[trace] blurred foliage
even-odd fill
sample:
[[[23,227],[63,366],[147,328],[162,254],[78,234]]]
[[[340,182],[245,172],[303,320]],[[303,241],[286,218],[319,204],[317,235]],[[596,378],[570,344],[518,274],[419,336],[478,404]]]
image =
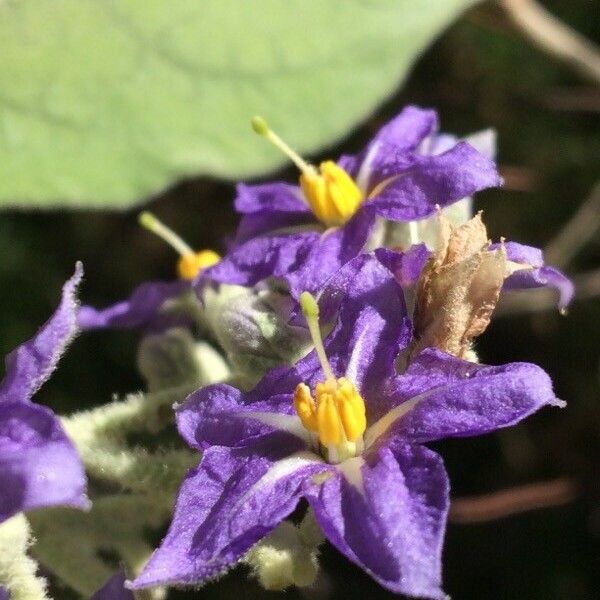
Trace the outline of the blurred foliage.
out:
[[[530,513],[480,525],[450,525],[445,548],[445,589],[456,599],[588,600],[597,597],[600,566],[600,424],[599,371],[600,307],[597,300],[575,302],[566,318],[550,312],[497,319],[479,343],[480,359],[491,364],[523,359],[538,363],[552,375],[558,396],[570,403],[565,410],[544,411],[514,429],[486,437],[436,443],[435,448],[445,456],[455,496],[481,493],[562,475],[574,477],[582,488],[579,498],[569,505]],[[491,234],[543,247],[579,207],[599,176],[598,92],[594,109],[576,100],[591,94],[576,76],[534,49],[508,26],[498,9],[486,4],[473,10],[441,38],[418,63],[406,87],[355,133],[327,155],[356,151],[384,121],[409,102],[438,107],[444,130],[463,134],[492,125],[499,131],[499,162],[507,178],[506,188],[481,194],[475,206],[483,208]],[[87,276],[83,289],[83,301],[103,305],[124,297],[137,284],[149,278],[171,278],[176,262],[172,251],[138,227],[134,213],[106,214],[91,212],[22,213],[11,211],[0,214],[0,349],[3,354],[30,335],[54,308],[62,281],[68,277],[77,258],[84,261]],[[137,335],[125,332],[107,332],[80,337],[38,399],[63,413],[105,402],[112,392],[126,393],[142,386],[134,370]],[[153,210],[193,245],[220,249],[237,222],[232,210],[233,184],[197,178],[180,184],[154,200]],[[323,553],[324,570],[309,598],[392,598],[333,550],[326,546]],[[173,592],[172,598],[277,598],[246,579],[242,566],[221,581],[209,584],[199,593]],[[594,12],[590,3],[553,0],[546,6],[582,33],[594,34]],[[585,246],[566,270],[571,274],[599,267],[600,241],[597,237]],[[291,181],[297,174],[290,167],[277,174]],[[64,588],[55,588],[55,598],[73,598]],[[242,131],[252,145],[260,152],[261,141]],[[290,591],[285,598],[306,597],[304,592]],[[568,108],[555,99],[573,98]]]
[[[234,0],[175,1],[20,0],[0,3],[0,205],[125,207],[143,201],[183,175],[207,173],[229,177],[253,175],[283,162],[283,156],[247,136],[249,117],[263,111],[275,127],[301,150],[314,150],[339,138],[397,88],[417,56],[472,0],[434,0],[435,10],[427,10],[428,0],[323,1],[319,0],[256,0],[247,3]]]

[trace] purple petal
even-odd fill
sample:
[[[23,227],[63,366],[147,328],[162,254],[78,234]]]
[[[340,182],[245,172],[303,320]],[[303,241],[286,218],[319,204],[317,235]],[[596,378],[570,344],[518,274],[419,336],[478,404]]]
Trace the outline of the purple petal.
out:
[[[282,445],[286,445],[291,453],[304,449],[306,434],[293,408],[293,390],[300,381],[296,376],[294,383],[279,387],[273,382],[258,384],[276,391],[273,397],[254,389],[253,396],[260,398],[254,402],[250,402],[247,395],[226,384],[217,384],[205,387],[191,395],[176,413],[178,429],[185,441],[192,447],[200,449],[215,445],[230,447],[239,447],[255,444],[258,438],[264,440],[267,436],[271,439],[277,438]],[[294,370],[286,369],[288,373],[293,374]]]
[[[0,600],[10,600],[10,594],[8,590],[8,589],[3,586],[0,586]]]
[[[233,248],[261,234],[274,233],[280,229],[314,224],[314,216],[304,200],[299,187],[279,182],[251,186],[243,184],[238,185],[235,203],[237,211],[243,214],[233,244]]]
[[[539,267],[544,266],[544,259],[542,250],[538,248],[514,242],[504,242],[504,246],[507,254],[508,259],[514,262],[522,264],[527,264],[533,267]],[[495,243],[490,245],[490,250],[495,250],[497,249],[502,245],[499,243]]]
[[[282,230],[292,228],[303,228],[307,230],[315,228],[315,219],[313,213],[301,212],[266,211],[243,215],[232,243],[228,245],[228,250],[232,250],[236,247],[260,235],[276,234],[278,230]]]
[[[82,306],[78,313],[78,324],[84,330],[91,330],[105,328],[140,328],[159,323],[159,313],[165,302],[182,294],[190,288],[190,282],[182,280],[172,282],[150,282],[140,285],[126,301],[120,302],[107,308],[99,310],[90,306]]]
[[[398,252],[385,248],[378,248],[375,252],[376,257],[394,276],[399,285],[404,289],[412,287],[416,284],[425,265],[431,253],[425,244],[412,245],[406,252]]]
[[[373,211],[361,209],[345,226],[329,230],[323,233],[312,231],[290,234],[264,236],[252,239],[236,247],[215,266],[204,271],[198,282],[199,287],[210,281],[250,286],[270,277],[276,277],[284,280],[288,283],[292,296],[297,298],[302,291],[317,292],[327,279],[342,266],[361,252],[366,242],[374,221]]]
[[[235,207],[238,213],[249,214],[260,212],[288,212],[295,213],[299,212],[310,213],[307,203],[303,199],[299,186],[296,186],[281,182],[253,185],[241,184],[237,186],[236,191]]]
[[[8,355],[5,360],[6,374],[0,385],[0,402],[9,401],[27,401],[34,395],[50,376],[56,367],[60,358],[77,332],[77,323],[76,319],[77,305],[76,291],[83,275],[83,268],[81,263],[77,263],[74,275],[63,286],[61,302],[53,315],[38,332],[35,336],[20,346]]]
[[[513,242],[504,242],[508,259],[517,263],[530,265],[535,268],[518,270],[511,275],[504,281],[503,291],[530,289],[545,287],[553,288],[557,290],[559,294],[558,305],[560,309],[565,309],[574,297],[575,291],[573,283],[558,270],[553,267],[544,265],[543,253],[540,249]],[[493,244],[492,249],[496,248],[500,244]]]
[[[414,151],[425,138],[433,133],[438,127],[437,113],[430,109],[424,109],[414,106],[406,106],[400,114],[380,129],[379,131],[363,151],[353,160],[349,157],[345,157],[341,163],[353,176],[358,178],[359,183],[363,189],[370,189],[388,176],[389,165],[404,154]]]
[[[541,368],[529,363],[511,363],[500,366],[480,365],[461,360],[437,350],[427,349],[416,357],[405,373],[397,378],[394,384],[396,391],[391,404],[401,405],[406,401],[421,396],[414,407],[394,425],[393,431],[397,434],[419,443],[450,437],[464,437],[483,434],[515,424],[546,405],[563,406],[562,402],[555,397],[550,378]]]
[[[498,186],[502,183],[494,162],[481,154],[466,142],[460,142],[450,150],[442,154],[434,156],[415,156],[413,165],[403,172],[404,166],[400,166],[396,173],[397,177],[388,184],[368,204],[374,207],[379,215],[394,221],[407,221],[424,218],[435,212],[437,206],[446,206],[485,188]]]
[[[558,304],[559,309],[564,310],[571,302],[575,294],[575,290],[573,282],[555,268],[548,266],[530,270],[518,270],[505,280],[503,288],[504,291],[530,289],[547,287],[556,289],[559,293]]]
[[[437,135],[433,135],[424,140],[418,149],[419,153],[425,155],[437,155],[452,149],[459,141],[458,137],[452,134],[442,133]]]
[[[305,480],[309,477],[328,468],[307,453],[289,457],[272,447],[255,448],[256,453],[213,447],[206,451],[199,467],[189,472],[179,493],[173,521],[165,538],[133,585],[133,589],[162,584],[195,584],[220,574],[240,560],[248,550],[294,510],[300,498]]]
[[[413,446],[396,441],[391,447],[381,447],[359,467],[361,459],[351,459],[356,462],[350,467],[350,461],[343,465],[345,471],[351,470],[351,475],[342,473],[325,481],[320,488],[313,486],[307,497],[326,536],[345,556],[358,565],[389,590],[411,596],[438,599],[447,598],[441,589],[441,554],[449,501],[449,485],[443,463],[439,456],[425,447]]]
[[[33,404],[16,401],[14,402],[0,402],[0,522],[19,512],[46,506],[65,505],[81,508],[86,508],[90,505],[85,496],[86,481],[84,471],[76,451],[65,434],[58,419],[48,408]]]
[[[315,294],[324,286],[328,279],[338,271],[348,262],[362,252],[374,223],[375,219],[373,211],[366,207],[358,211],[350,221],[341,227],[328,230],[313,243],[308,254],[302,264],[299,264],[297,270],[288,272],[286,279],[289,283],[292,296],[297,299],[304,290]]]
[[[236,247],[219,262],[215,266],[203,271],[197,283],[199,287],[210,281],[251,286],[271,276],[285,278],[290,273],[294,272],[303,265],[312,247],[317,244],[320,237],[319,233],[315,231],[308,231],[303,233],[264,236],[252,239]]]
[[[101,589],[100,589],[92,596],[91,600],[136,600],[131,590],[125,588],[125,583],[126,579],[123,571],[119,571],[108,580]]]

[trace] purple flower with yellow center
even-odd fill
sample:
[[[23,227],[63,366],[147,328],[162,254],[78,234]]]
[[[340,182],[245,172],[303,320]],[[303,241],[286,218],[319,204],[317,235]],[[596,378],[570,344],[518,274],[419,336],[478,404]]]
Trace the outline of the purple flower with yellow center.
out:
[[[446,598],[441,588],[441,555],[449,498],[449,482],[440,456],[422,444],[442,438],[478,435],[514,424],[545,405],[559,405],[547,375],[535,365],[520,362],[497,367],[473,364],[429,348],[419,354],[403,374],[396,373],[395,358],[411,339],[401,288],[387,269],[371,256],[361,256],[351,261],[337,277],[338,293],[343,293],[336,323],[323,344],[321,337],[317,303],[309,293],[301,294],[301,303],[316,349],[291,368],[282,366],[269,372],[251,392],[244,393],[226,384],[211,385],[196,392],[177,410],[178,429],[189,445],[203,452],[200,465],[188,473],[179,493],[175,514],[169,532],[133,585],[133,589],[157,585],[196,585],[225,572],[306,498],[329,541],[382,585],[393,591],[417,597]]]
[[[32,403],[31,398],[51,375],[65,349],[76,333],[76,291],[83,274],[82,266],[78,262],[74,276],[64,285],[61,302],[55,313],[33,338],[24,343],[7,356],[5,377],[0,384],[0,522],[19,512],[47,506],[66,505],[86,509],[90,504],[85,495],[86,480],[84,470],[77,453],[64,431],[58,418],[50,409]]]
[[[437,142],[437,117],[435,111],[409,106],[381,130],[358,156],[344,156],[336,163],[330,160],[322,162],[318,168],[308,163],[295,152],[258,117],[253,120],[253,129],[281,150],[294,162],[301,173],[298,187],[281,182],[239,187],[235,207],[243,216],[232,250],[216,265],[203,273],[199,280],[252,285],[271,276],[285,280],[296,299],[302,290],[317,292],[331,275],[365,249],[377,217],[393,221],[412,221],[426,218],[435,212],[436,206],[445,207],[482,189],[499,185],[501,181],[493,161],[465,142],[440,146]]]
[[[135,289],[129,299],[100,310],[90,306],[80,307],[78,321],[81,328],[87,330],[106,328],[138,328],[163,329],[169,326],[178,325],[186,319],[178,314],[170,314],[164,309],[167,301],[180,297],[191,290],[191,283],[201,271],[218,263],[220,256],[212,250],[206,249],[195,251],[179,236],[172,230],[157,219],[152,213],[145,211],[139,216],[139,221],[142,226],[154,233],[172,247],[180,256],[177,265],[178,280],[168,282],[158,281],[146,282]]]

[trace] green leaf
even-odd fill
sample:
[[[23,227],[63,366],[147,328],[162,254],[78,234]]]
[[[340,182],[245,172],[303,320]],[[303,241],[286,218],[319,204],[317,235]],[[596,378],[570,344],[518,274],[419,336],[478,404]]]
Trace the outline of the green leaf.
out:
[[[52,0],[6,0],[0,4],[0,206],[52,206],[127,207],[158,191],[183,176],[205,174],[237,178],[251,176],[281,164],[284,158],[251,132],[249,117],[259,112],[296,148],[308,154],[344,135],[397,87],[421,50],[473,0],[254,0],[248,3],[237,0]]]

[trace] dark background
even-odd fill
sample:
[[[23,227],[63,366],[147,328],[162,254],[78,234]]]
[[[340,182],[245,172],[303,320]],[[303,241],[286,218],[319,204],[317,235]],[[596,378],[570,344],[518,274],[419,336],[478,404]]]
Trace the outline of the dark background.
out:
[[[518,360],[535,361],[552,375],[558,396],[568,402],[566,410],[546,409],[516,428],[485,437],[439,443],[434,446],[445,458],[455,497],[474,495],[562,477],[575,486],[575,499],[565,504],[478,524],[449,524],[445,550],[445,590],[457,599],[600,599],[600,422],[599,373],[600,307],[596,298],[576,301],[565,318],[554,310],[499,317],[477,343],[481,361],[495,364]],[[474,9],[443,35],[418,63],[404,88],[327,157],[358,150],[381,125],[409,102],[438,108],[443,130],[463,135],[492,125],[499,134],[499,164],[507,180],[506,188],[479,194],[475,207],[484,209],[490,235],[544,247],[579,208],[598,178],[600,91],[537,50],[512,29],[493,5]],[[175,258],[171,250],[137,225],[136,212],[108,213],[83,211],[5,212],[0,215],[0,353],[5,354],[35,331],[54,309],[62,282],[71,274],[76,260],[82,260],[86,271],[81,300],[102,306],[127,296],[134,286],[148,279],[173,277]],[[106,402],[113,392],[125,393],[142,387],[135,370],[135,333],[104,332],[80,337],[38,399],[63,414]],[[232,210],[233,184],[206,179],[185,181],[152,200],[152,210],[193,245],[223,250],[223,240],[238,222]],[[313,589],[285,592],[287,598],[378,598],[393,597],[327,546],[322,553],[323,574]],[[173,594],[173,598],[275,598],[277,594],[264,592],[238,570],[195,593]],[[587,36],[593,37],[598,13],[592,2],[562,0],[545,3],[555,14]],[[600,246],[598,236],[584,246],[565,269],[571,275],[599,268]],[[297,175],[290,168],[276,175],[291,180]],[[62,588],[54,597],[72,597]]]

